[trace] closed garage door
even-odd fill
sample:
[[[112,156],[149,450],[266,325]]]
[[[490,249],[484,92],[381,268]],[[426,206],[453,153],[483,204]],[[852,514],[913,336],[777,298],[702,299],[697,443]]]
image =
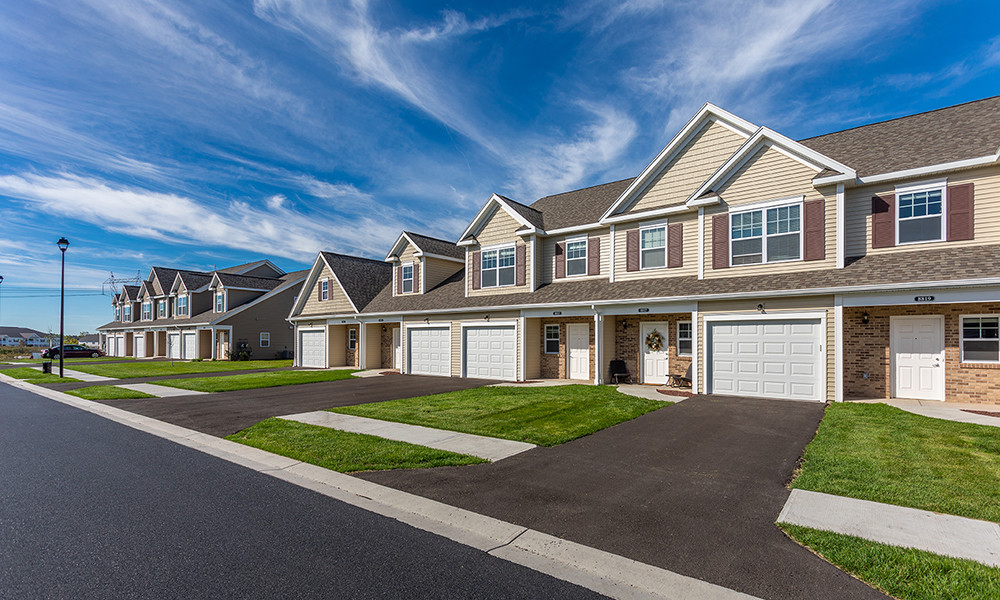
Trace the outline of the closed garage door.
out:
[[[489,327],[469,327],[464,330],[465,368],[465,376],[494,379],[511,380],[517,380],[516,355],[516,335],[514,326],[491,326]]]
[[[134,347],[134,352],[136,357],[145,357],[145,336],[141,334],[137,334],[135,338]]]
[[[408,329],[408,339],[407,350],[409,357],[408,366],[408,372],[412,374],[437,375],[450,376],[450,329],[446,328],[418,328]]]
[[[790,319],[780,320],[715,322],[709,324],[709,356],[708,392],[744,396],[825,401],[825,387],[823,383],[823,331],[820,319]]]
[[[300,334],[300,347],[301,357],[300,366],[312,368],[326,368],[325,353],[325,333],[322,331],[302,331]]]
[[[167,340],[168,346],[168,357],[174,359],[181,359],[181,338],[179,333],[170,333]]]
[[[184,359],[190,360],[196,358],[196,340],[197,334],[193,332],[187,332],[183,334],[183,351]]]
[[[116,338],[116,356],[124,356],[126,352],[125,337],[124,335],[117,335]]]
[[[117,345],[116,340],[118,339],[114,336],[108,336],[106,339],[106,354],[109,356],[117,356]]]

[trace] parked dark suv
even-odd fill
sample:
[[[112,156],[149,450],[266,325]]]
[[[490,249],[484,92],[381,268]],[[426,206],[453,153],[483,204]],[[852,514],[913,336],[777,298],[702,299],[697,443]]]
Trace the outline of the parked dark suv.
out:
[[[97,358],[105,355],[99,350],[75,344],[64,344],[66,358],[83,357],[90,357]],[[42,358],[51,358],[55,359],[59,357],[60,348],[56,346],[45,350],[42,354]]]

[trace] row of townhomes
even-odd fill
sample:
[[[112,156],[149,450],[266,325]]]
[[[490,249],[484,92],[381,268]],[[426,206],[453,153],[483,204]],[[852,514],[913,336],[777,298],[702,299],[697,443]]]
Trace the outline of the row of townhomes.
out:
[[[266,259],[254,262],[208,272],[153,267],[147,279],[138,286],[125,286],[113,299],[114,321],[99,327],[106,352],[111,356],[158,357],[181,359],[226,359],[231,353],[247,352],[254,358],[266,359],[292,356],[295,332],[286,319],[308,271],[286,273]]]
[[[52,339],[52,334],[47,334],[33,329],[16,327],[0,327],[0,346],[7,347],[47,347]]]
[[[672,377],[688,379],[696,392],[828,401],[851,397],[991,401],[1000,381],[1000,96],[797,141],[709,104],[702,107],[637,177],[542,198],[529,205],[493,194],[455,243],[403,231],[382,262],[323,252],[318,255],[291,312],[297,365],[307,367],[397,368],[405,373],[512,380],[567,379],[599,384],[610,380],[609,363],[620,360],[639,383],[662,384]],[[226,285],[220,274],[192,285],[171,274],[172,284],[152,282],[137,300],[173,296],[178,290]],[[219,322],[212,315],[201,320],[195,354],[206,356]],[[156,321],[133,326],[153,331]]]

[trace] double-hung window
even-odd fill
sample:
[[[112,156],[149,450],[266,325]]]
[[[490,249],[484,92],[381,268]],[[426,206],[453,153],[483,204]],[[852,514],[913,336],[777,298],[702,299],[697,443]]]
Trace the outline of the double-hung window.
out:
[[[116,321],[121,321],[121,307],[119,306],[115,306],[114,310],[115,318]]]
[[[216,294],[215,301],[215,312],[225,312],[225,296],[224,292],[220,292]]]
[[[320,283],[320,297],[321,301],[325,301],[329,299],[329,279],[323,279]]]
[[[588,259],[587,253],[588,247],[588,242],[587,238],[573,240],[568,240],[566,244],[566,276],[587,275]]]
[[[123,321],[126,322],[131,322],[132,320],[132,314],[131,305],[126,305],[124,308],[124,317]]]
[[[166,302],[167,301],[163,300],[158,301],[158,305],[157,318],[166,318]]]
[[[177,311],[176,311],[178,315],[188,315],[188,297],[185,295],[181,296],[178,296],[177,301]]]
[[[402,293],[412,293],[414,288],[413,275],[413,264],[402,265]]]
[[[945,240],[945,220],[943,211],[945,195],[945,187],[943,182],[919,187],[897,188],[897,243],[901,244],[940,241]]]
[[[961,341],[963,362],[991,363],[1000,363],[1000,316],[968,316],[962,318],[962,332]]]
[[[515,285],[515,248],[511,246],[492,250],[483,250],[481,258],[481,288],[505,286]]]
[[[152,320],[152,306],[151,302],[142,302],[142,306],[141,319],[144,320]]]
[[[348,350],[355,350],[357,347],[357,329],[348,329]]]
[[[660,268],[666,266],[666,225],[658,225],[660,226],[647,227],[640,229],[640,251],[641,269],[654,268]]]
[[[260,332],[259,341],[259,348],[266,348],[270,346],[270,332]]]
[[[677,325],[677,356],[692,356],[692,321],[680,321]]]
[[[802,255],[801,202],[797,203],[735,213],[731,214],[731,257],[732,265],[742,265],[799,260]]]
[[[545,325],[544,353],[549,354],[558,354],[560,346],[560,325],[557,324]]]

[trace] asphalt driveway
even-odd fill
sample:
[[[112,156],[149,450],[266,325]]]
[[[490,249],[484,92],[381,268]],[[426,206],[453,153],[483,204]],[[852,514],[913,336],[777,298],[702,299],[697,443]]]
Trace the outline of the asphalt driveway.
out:
[[[99,401],[104,404],[219,437],[230,435],[267,418],[278,416],[337,407],[428,395],[478,387],[494,382],[487,380],[391,374],[391,375],[257,389],[161,398],[109,400]]]
[[[785,537],[774,523],[789,493],[785,487],[807,443],[812,439],[823,415],[824,404],[774,400],[698,396],[555,448],[540,448],[491,464],[431,469],[361,473],[359,477],[562,537],[766,599],[871,599],[887,597],[829,564]]]

